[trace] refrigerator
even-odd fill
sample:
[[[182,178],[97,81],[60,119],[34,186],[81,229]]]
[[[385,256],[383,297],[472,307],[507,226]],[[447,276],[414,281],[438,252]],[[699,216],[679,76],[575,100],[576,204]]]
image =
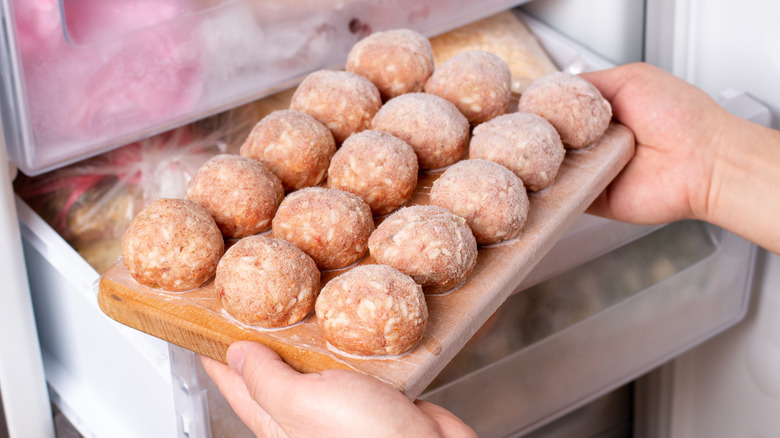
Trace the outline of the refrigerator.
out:
[[[780,61],[772,43],[780,38],[775,21],[780,15],[780,3],[752,0],[737,5],[721,0],[596,0],[477,1],[439,0],[429,2],[354,0],[295,3],[230,0],[103,2],[95,0],[3,1],[2,120],[4,147],[0,149],[0,232],[4,237],[0,252],[4,305],[0,307],[0,435],[114,437],[160,436],[191,437],[250,436],[205,374],[194,353],[115,322],[101,312],[97,304],[97,271],[24,201],[12,191],[16,172],[34,176],[240,106],[295,85],[306,73],[321,68],[341,68],[349,48],[366,31],[410,26],[430,37],[508,9],[522,19],[559,68],[576,73],[644,59],[699,86],[734,114],[779,129],[780,97],[777,86]],[[420,397],[448,408],[485,436],[580,437],[691,437],[774,436],[780,425],[775,413],[780,407],[780,331],[775,316],[780,310],[780,258],[725,230],[692,220],[661,226],[638,226],[582,215]],[[55,67],[24,74],[23,51],[33,60]],[[146,73],[155,67],[166,80],[145,82]],[[51,97],[63,105],[55,110],[41,103]],[[93,26],[106,18],[118,19],[116,26]],[[175,81],[178,92],[172,95],[165,81]]]

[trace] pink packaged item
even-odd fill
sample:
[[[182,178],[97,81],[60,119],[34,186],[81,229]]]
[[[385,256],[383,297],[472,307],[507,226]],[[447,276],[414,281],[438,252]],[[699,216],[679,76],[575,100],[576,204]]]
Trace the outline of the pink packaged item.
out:
[[[61,8],[58,0],[16,0],[13,4],[31,123],[36,144],[62,142],[70,140],[107,138],[120,135],[136,127],[159,124],[192,108],[200,96],[202,84],[202,59],[196,34],[186,27],[170,21],[185,14],[189,8],[187,0],[64,0]]]

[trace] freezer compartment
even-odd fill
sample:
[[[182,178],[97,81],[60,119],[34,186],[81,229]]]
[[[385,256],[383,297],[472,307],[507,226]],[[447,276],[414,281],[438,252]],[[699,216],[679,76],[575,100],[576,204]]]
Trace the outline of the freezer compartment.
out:
[[[529,432],[629,382],[736,323],[744,316],[748,304],[755,245],[719,228],[694,220],[670,225],[554,278],[512,295],[440,374],[421,398],[444,406],[475,428],[480,437],[518,436]]]
[[[21,199],[17,198],[17,204],[47,381],[53,401],[85,437],[184,436],[199,436],[198,431],[230,432],[230,437],[251,436],[203,370],[196,354],[115,322],[100,311],[97,305],[95,286],[100,276],[79,254]],[[649,232],[651,228],[625,224],[583,215],[530,273],[528,278],[548,278],[557,270],[583,263],[599,253],[608,252]],[[567,253],[567,265],[559,265],[549,257]],[[589,237],[602,236],[585,247],[571,245]]]
[[[248,432],[202,369],[198,357],[190,351],[174,346],[115,322],[101,312],[97,305],[95,287],[99,277],[97,272],[22,200],[17,198],[17,204],[46,375],[53,401],[85,437],[182,436],[198,436],[197,431],[230,431],[233,437]],[[579,219],[531,273],[528,278],[544,278],[553,275],[550,267],[559,268],[549,255],[564,253],[568,255],[567,263],[577,265],[593,257],[593,253],[607,252],[650,231],[648,227],[633,226],[586,215]],[[586,247],[570,245],[594,235],[603,236]]]
[[[289,86],[313,70],[341,67],[352,44],[373,31],[405,27],[431,36],[519,4],[523,0],[443,0],[421,3],[410,0],[311,0],[303,2],[240,0],[36,0],[3,0],[4,35],[0,39],[1,108],[9,156],[25,174],[34,175],[259,98]]]
[[[45,373],[52,401],[84,437],[176,436],[176,410],[171,389],[171,374],[166,343],[117,323],[104,315],[97,306],[94,288],[98,279],[98,273],[26,204],[17,197],[16,207],[19,217],[26,263]]]
[[[164,342],[114,322],[98,310],[95,288],[99,275],[77,252],[22,200],[16,199],[19,215],[47,378],[54,401],[84,436],[109,436],[195,436],[197,431],[241,429],[241,425],[213,384],[203,373],[196,355],[188,351],[171,347]],[[528,278],[534,281],[548,277],[622,245],[650,231],[649,227],[634,226],[585,215],[576,222],[552,250],[550,254],[567,254],[566,264],[544,258]],[[592,69],[608,66],[607,62],[538,22],[522,15],[525,23],[539,39],[555,62],[563,68]],[[577,244],[583,240],[590,241],[589,245]]]

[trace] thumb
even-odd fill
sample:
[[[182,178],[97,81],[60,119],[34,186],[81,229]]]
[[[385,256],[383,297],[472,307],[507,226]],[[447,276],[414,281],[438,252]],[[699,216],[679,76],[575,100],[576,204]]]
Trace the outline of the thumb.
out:
[[[624,85],[626,81],[639,73],[642,67],[637,64],[627,64],[603,70],[581,73],[579,76],[593,84],[600,92],[604,98],[611,102],[614,101],[619,91]]]
[[[227,362],[231,369],[238,374],[243,376],[243,371],[244,363],[248,360],[253,366],[264,362],[277,360],[282,361],[277,353],[265,345],[249,341],[236,341],[229,346],[226,356]]]
[[[242,377],[253,399],[273,416],[273,412],[282,402],[287,393],[286,388],[292,388],[302,375],[285,363],[277,353],[270,348],[262,344],[248,341],[238,341],[230,345],[227,352],[227,361],[229,366]]]
[[[448,438],[477,438],[476,433],[460,419],[445,408],[429,402],[421,400],[415,400],[415,404],[417,408],[434,421],[438,426],[443,437]]]

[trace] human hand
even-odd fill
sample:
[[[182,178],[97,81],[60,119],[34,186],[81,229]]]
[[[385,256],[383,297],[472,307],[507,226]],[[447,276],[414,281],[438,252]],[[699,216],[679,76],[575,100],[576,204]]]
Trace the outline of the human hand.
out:
[[[253,342],[239,341],[230,346],[227,355],[229,365],[201,356],[203,366],[241,420],[259,437],[362,437],[477,437],[470,428],[445,409],[423,401],[412,402],[392,387],[372,377],[345,370],[327,370],[319,373],[301,374],[290,367],[270,348]]]
[[[612,104],[614,117],[634,131],[637,146],[635,155],[618,176],[589,208],[587,212],[623,221],[644,224],[660,224],[688,218],[703,220],[725,228],[780,255],[780,231],[775,224],[780,212],[780,132],[746,121],[727,112],[701,90],[658,68],[645,64],[637,63],[580,75],[596,86]]]
[[[665,223],[688,218],[705,219],[710,186],[719,144],[717,140],[723,133],[730,115],[701,90],[662,70],[647,64],[637,63],[580,75],[595,85],[612,105],[614,118],[629,127],[635,134],[637,147],[635,155],[620,174],[591,206],[587,212],[615,219],[634,223],[653,224]]]

